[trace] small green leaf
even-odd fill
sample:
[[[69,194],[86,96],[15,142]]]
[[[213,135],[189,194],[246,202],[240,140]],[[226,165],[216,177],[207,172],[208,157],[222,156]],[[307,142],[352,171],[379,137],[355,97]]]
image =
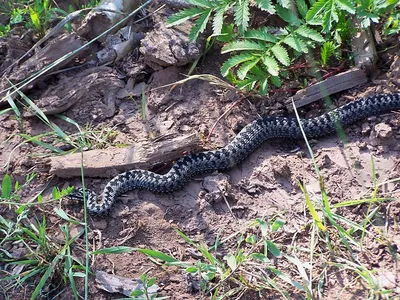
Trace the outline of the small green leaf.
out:
[[[133,251],[138,250],[137,248],[128,247],[124,246],[117,246],[115,247],[105,248],[97,250],[93,252],[91,252],[92,255],[105,254],[118,254],[125,253]]]
[[[21,205],[15,212],[18,214],[22,214],[25,210],[26,209],[26,205]]]
[[[271,51],[280,63],[286,66],[288,66],[290,65],[290,61],[288,53],[286,49],[280,45],[278,44],[277,44],[270,49]]]
[[[274,6],[271,0],[256,0],[256,3],[258,7],[262,10],[269,12],[271,14],[275,14],[276,11]]]
[[[7,199],[7,200],[10,199],[12,189],[12,185],[11,178],[8,174],[6,174],[3,179],[2,184],[2,198]]]
[[[229,59],[225,61],[221,68],[221,74],[226,77],[230,69],[243,62],[248,61],[254,59],[254,56],[250,53],[242,53],[242,54],[230,57]]]
[[[268,92],[269,88],[268,83],[268,79],[267,77],[260,80],[259,92],[261,96],[265,96]]]
[[[263,238],[264,237],[268,234],[268,225],[263,219],[257,218],[256,221],[256,223],[258,223],[260,227],[262,234]]]
[[[267,31],[267,28],[264,27],[264,28],[253,30],[249,30],[245,32],[244,37],[248,38],[249,39],[255,39],[264,41],[269,42],[275,43],[279,40],[276,37]]]
[[[264,55],[263,57],[262,55],[262,60],[267,69],[270,74],[274,76],[278,76],[279,74],[279,69],[280,69],[278,64],[275,59],[269,56]]]
[[[199,269],[197,267],[193,266],[187,268],[184,270],[188,273],[194,273],[198,272]]]
[[[153,258],[156,258],[166,262],[178,262],[178,260],[162,252],[156,250],[146,249],[134,249]]]
[[[254,244],[257,242],[257,238],[256,235],[252,234],[250,236],[246,237],[245,242],[246,240],[246,243]]]
[[[196,25],[192,27],[189,33],[189,40],[194,41],[198,36],[201,33],[205,30],[206,26],[212,11],[212,9],[209,9],[203,12],[196,21]]]
[[[150,278],[147,283],[147,287],[150,287],[154,285],[156,281],[156,278],[152,277],[154,278]]]
[[[267,240],[268,249],[271,253],[273,255],[276,257],[278,257],[282,254],[281,253],[279,249],[276,245],[276,244],[269,240]]]
[[[351,14],[355,14],[355,8],[354,3],[351,2],[353,1],[345,0],[336,0],[335,2],[341,9],[346,11],[347,12]]]
[[[227,254],[225,257],[226,260],[228,265],[233,273],[234,269],[235,271],[237,267],[236,257],[232,254]]]
[[[130,297],[138,297],[144,295],[144,291],[140,290],[135,290],[131,292]]]
[[[179,11],[180,12],[174,14],[167,18],[168,27],[172,26],[177,25],[187,20],[195,17],[203,13],[204,9],[196,7],[192,7]]]
[[[239,27],[239,31],[242,35],[247,29],[249,23],[250,17],[249,4],[248,0],[238,0],[234,8],[235,12],[234,13],[235,24]]]
[[[271,225],[271,228],[272,232],[275,232],[282,227],[285,223],[285,221],[281,219],[277,218]]]
[[[212,28],[213,26],[213,35],[220,35],[222,31],[224,18],[224,14],[227,8],[228,7],[224,7],[217,9],[214,14]]]
[[[283,42],[288,45],[295,50],[301,53],[308,53],[308,48],[306,44],[302,39],[298,37],[293,35],[290,35],[283,39]]]
[[[252,252],[251,257],[254,259],[262,262],[267,264],[271,262],[270,261],[267,256],[261,253],[253,253]]]
[[[283,6],[277,5],[276,7],[277,13],[282,19],[293,26],[299,26],[301,23],[300,19],[298,17],[295,9],[285,8]]]
[[[30,7],[29,8],[30,17],[32,22],[32,23],[37,31],[40,32],[41,32],[42,28],[40,20],[39,15],[35,10]]]
[[[242,80],[246,77],[247,73],[259,62],[260,58],[258,58],[251,61],[250,61],[243,63],[241,67],[237,70],[237,74],[239,79]]]
[[[281,88],[281,81],[279,77],[277,76],[271,76],[270,78],[272,83],[273,83],[274,86],[279,88],[280,86]]]
[[[226,53],[234,51],[252,50],[257,51],[265,51],[266,47],[254,41],[245,40],[243,41],[235,41],[231,43],[230,43],[222,48],[221,53]]]
[[[304,19],[305,19],[308,11],[308,7],[305,1],[306,0],[296,0],[296,4],[298,11],[302,17]]]
[[[296,30],[296,33],[304,37],[306,37],[317,42],[324,42],[324,39],[322,35],[318,32],[310,28],[305,25],[303,25]]]
[[[192,6],[197,6],[205,8],[210,8],[214,5],[208,0],[184,0],[188,3],[194,5]]]

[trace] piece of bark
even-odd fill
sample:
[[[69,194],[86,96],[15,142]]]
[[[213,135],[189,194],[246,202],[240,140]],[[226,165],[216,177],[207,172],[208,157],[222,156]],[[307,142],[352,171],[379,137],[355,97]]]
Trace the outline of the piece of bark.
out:
[[[354,54],[354,58],[355,66],[362,68],[365,68],[371,72],[374,66],[377,59],[377,52],[375,46],[375,42],[370,27],[363,29],[355,34],[351,40],[352,53]],[[352,21],[354,28],[361,28],[361,21],[355,18],[354,17]]]
[[[297,108],[308,104],[323,98],[341,91],[346,90],[359,85],[367,82],[368,80],[365,70],[360,69],[356,68],[357,69],[352,69],[334,76],[328,78],[311,86],[306,88],[299,91],[290,99],[286,102],[286,106],[288,110],[293,110],[292,98]]]
[[[153,64],[165,67],[170,66],[182,66],[193,62],[200,57],[201,54],[202,44],[198,42],[193,42],[189,40],[189,32],[194,24],[189,21],[172,27],[168,26],[165,20],[174,12],[171,9],[165,8],[152,16],[153,22],[155,23],[153,30],[147,33],[144,39],[141,40],[141,46],[139,50],[144,57],[145,62],[153,68]]]
[[[94,102],[99,106],[104,102],[109,104],[103,107],[103,114],[102,119],[113,116],[115,112],[115,96],[125,85],[123,81],[119,79],[116,71],[111,68],[102,66],[104,67],[96,67],[85,70],[80,73],[76,74],[71,77],[66,77],[61,80],[55,85],[49,87],[39,99],[35,100],[35,104],[44,114],[49,115],[60,113],[67,110],[78,102],[81,102],[77,111],[90,110],[94,112],[94,107],[85,108],[90,105],[90,99],[94,97]],[[27,110],[22,114],[26,117],[35,116],[35,111]],[[106,101],[101,101],[106,97]],[[105,85],[108,88],[104,89]]]
[[[8,81],[9,79],[14,85],[26,79],[46,67],[60,58],[84,45],[84,41],[75,34],[73,33],[69,33],[61,35],[53,40],[14,70],[12,74],[8,76],[8,80],[7,79],[3,77],[0,82],[0,105],[7,102],[5,90],[10,86]],[[78,54],[76,54],[71,56],[52,68],[51,72],[59,69],[71,62]],[[39,80],[43,80],[47,76],[43,75],[31,82],[23,91],[32,88]]]
[[[138,8],[140,4],[140,0],[122,0],[118,1],[110,0],[102,0],[100,4],[87,15],[83,21],[82,24],[77,31],[79,35],[84,37],[90,40],[97,37],[105,31],[111,27],[124,18],[128,14]],[[109,34],[117,32],[125,24],[121,24],[120,26],[113,29]],[[105,42],[107,35],[98,38],[100,42]]]
[[[197,151],[200,149],[199,142],[199,137],[195,134],[187,136],[181,136],[173,139],[157,142],[148,142],[135,146],[135,145],[125,148],[115,148],[103,150],[95,150],[83,152],[83,159],[84,173],[86,177],[109,177],[115,175],[115,170],[121,172],[132,169],[150,169],[155,166],[164,163],[170,162],[183,156],[182,152],[191,151]],[[81,176],[81,152],[64,156],[50,157],[49,161],[50,167],[50,173],[63,178],[67,178],[77,176]]]

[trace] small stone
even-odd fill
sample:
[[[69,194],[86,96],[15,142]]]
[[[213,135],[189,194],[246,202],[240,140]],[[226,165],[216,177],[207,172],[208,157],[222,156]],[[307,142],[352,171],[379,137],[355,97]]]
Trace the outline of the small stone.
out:
[[[133,96],[140,96],[142,95],[142,91],[145,90],[146,84],[143,82],[138,83],[133,89],[131,93],[132,95]]]
[[[70,234],[71,238],[73,238],[81,235],[84,231],[84,229],[82,225],[71,225],[70,230]]]
[[[392,135],[392,127],[385,123],[380,123],[376,125],[375,124],[374,130],[375,128],[376,136],[379,138],[390,138]]]
[[[365,149],[367,147],[367,143],[365,142],[357,142],[357,147],[358,145],[359,149]]]
[[[361,131],[363,135],[366,135],[370,133],[371,129],[371,127],[369,123],[367,122],[366,122],[362,124],[362,131]]]
[[[203,135],[207,135],[209,133],[208,126],[205,124],[200,124],[199,127],[200,134],[201,132]]]
[[[192,130],[192,127],[187,125],[183,125],[183,127],[182,125],[180,129],[183,131],[188,131]]]
[[[106,229],[107,227],[107,221],[106,219],[102,219],[98,221],[93,221],[93,224],[94,228],[101,229]]]

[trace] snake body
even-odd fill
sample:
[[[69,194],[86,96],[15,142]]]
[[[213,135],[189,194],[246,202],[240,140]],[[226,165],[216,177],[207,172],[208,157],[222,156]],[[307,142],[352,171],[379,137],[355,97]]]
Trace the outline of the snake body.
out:
[[[159,193],[168,193],[182,188],[185,183],[197,175],[230,168],[240,163],[265,141],[274,138],[302,139],[303,135],[297,119],[288,117],[265,117],[253,121],[242,129],[231,142],[221,149],[191,154],[178,159],[167,174],[161,175],[150,171],[139,169],[127,171],[118,175],[109,181],[105,187],[100,201],[95,192],[86,189],[88,213],[103,214],[109,211],[119,195],[135,189],[144,189]],[[376,95],[356,100],[317,117],[308,119],[300,119],[301,125],[307,138],[316,138],[335,133],[338,127],[346,126],[370,116],[377,115],[392,110],[400,110],[400,93],[386,94]],[[72,199],[83,200],[83,189],[79,188],[74,190],[68,197]]]

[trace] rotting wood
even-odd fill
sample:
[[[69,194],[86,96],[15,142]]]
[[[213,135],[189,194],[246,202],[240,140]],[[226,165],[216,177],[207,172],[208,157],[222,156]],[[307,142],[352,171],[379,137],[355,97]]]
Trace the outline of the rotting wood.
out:
[[[359,85],[367,82],[368,80],[366,72],[362,69],[356,68],[357,69],[352,69],[334,76],[328,78],[323,81],[317,83],[298,92],[290,99],[286,102],[286,106],[289,111],[293,110],[292,99],[297,107],[301,107],[308,104],[338,92],[352,88]]]
[[[6,95],[5,91],[10,85],[8,81],[9,79],[14,85],[26,79],[36,73],[65,55],[84,45],[84,41],[75,34],[64,34],[56,38],[36,53],[30,58],[19,66],[12,74],[8,76],[8,80],[6,78],[2,78],[0,82],[0,105],[7,103]],[[66,59],[50,70],[53,71],[57,70],[71,62],[78,54],[76,54]],[[44,75],[29,84],[28,89],[32,88],[34,84],[45,79],[47,75]],[[23,89],[24,92],[27,89]]]
[[[362,30],[356,33],[351,40],[351,45],[354,56],[354,61],[356,66],[359,67],[366,68],[370,74],[373,68],[374,68],[377,57],[377,52],[375,47],[375,43],[370,27]],[[361,28],[361,21],[353,17],[352,23],[355,28]]]
[[[183,152],[188,151],[198,151],[200,148],[198,134],[193,134],[186,136],[182,136],[171,139],[158,142],[148,142],[130,146],[126,148],[115,148],[103,150],[94,150],[83,152],[83,157],[84,175],[87,177],[109,177],[115,175],[115,170],[121,172],[132,169],[150,169],[155,166],[175,160],[183,156]],[[49,162],[50,168],[50,173],[62,178],[81,176],[81,163],[82,153],[76,153],[63,156],[51,157]]]

